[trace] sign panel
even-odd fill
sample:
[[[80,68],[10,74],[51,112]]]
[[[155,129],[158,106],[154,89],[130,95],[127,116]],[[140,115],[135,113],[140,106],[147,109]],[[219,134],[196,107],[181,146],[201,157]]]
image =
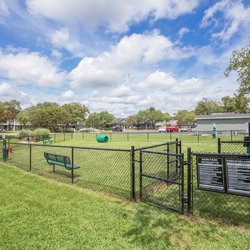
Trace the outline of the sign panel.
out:
[[[250,159],[226,159],[227,169],[227,183],[228,193],[230,193],[250,196]]]
[[[213,157],[207,156],[209,157],[197,157],[197,164],[198,184],[198,188],[212,191],[225,192],[224,178],[223,169],[223,161],[221,158]]]

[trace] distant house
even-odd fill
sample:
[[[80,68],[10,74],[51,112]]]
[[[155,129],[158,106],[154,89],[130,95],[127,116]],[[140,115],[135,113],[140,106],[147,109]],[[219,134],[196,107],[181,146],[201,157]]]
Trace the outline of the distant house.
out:
[[[248,127],[248,123],[250,122],[250,114],[244,114],[224,113],[214,113],[210,115],[206,115],[196,116],[197,124],[197,130],[200,131],[212,131],[214,124],[216,127],[217,131],[229,131],[231,130],[246,131]]]
[[[125,128],[126,123],[126,119],[128,118],[116,118],[112,123],[111,125],[113,126],[117,126],[118,125],[124,128]]]

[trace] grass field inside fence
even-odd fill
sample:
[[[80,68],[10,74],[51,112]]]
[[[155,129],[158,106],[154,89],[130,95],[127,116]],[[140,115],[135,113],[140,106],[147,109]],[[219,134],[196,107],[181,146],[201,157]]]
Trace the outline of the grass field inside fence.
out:
[[[250,249],[250,232],[246,228],[227,225],[220,225],[179,215],[159,208],[142,203],[133,203],[102,195],[92,191],[46,179],[17,169],[7,164],[0,164],[0,181],[1,185],[0,194],[0,249],[209,249]]]
[[[75,184],[79,186],[122,198],[129,199],[131,191],[130,152],[124,151],[109,151],[89,149],[74,149],[74,164],[81,167],[80,169],[75,171]],[[196,209],[198,204],[199,208],[194,211],[196,216],[202,216],[204,214],[210,219],[216,219],[220,216],[222,221],[230,221],[234,224],[244,224],[244,213],[240,216],[240,221],[234,217],[234,212],[239,202],[232,205],[234,199],[226,199],[223,195],[215,193],[206,193],[198,191],[196,187],[196,179],[194,179],[194,184],[196,196],[201,198],[195,200]],[[48,146],[43,147],[41,146],[32,146],[32,172],[43,176],[63,182],[70,183],[70,171],[60,167],[56,167],[56,173],[52,173],[52,167],[48,165],[43,155],[44,152],[54,153],[64,155],[71,157],[71,148],[60,148]],[[113,141],[106,143],[99,143],[94,140],[81,140],[73,136],[74,139],[70,139],[52,144],[52,145],[69,146],[111,148],[130,149],[132,145],[139,148],[161,143],[162,141],[147,142],[143,141],[130,142],[124,141]],[[29,145],[13,145],[14,149],[8,161],[8,162],[25,170],[29,170]],[[193,152],[217,152],[217,140],[197,143],[194,136],[192,141],[182,143],[183,154],[186,154],[187,147],[191,147]],[[136,162],[136,190],[138,195],[139,187],[139,164]],[[170,194],[173,188],[160,193],[159,199],[165,199]],[[159,168],[164,167],[165,160],[162,156],[162,164],[158,164]],[[172,201],[169,199],[168,203],[176,205],[176,200]],[[246,198],[243,198],[244,202],[241,204],[246,204]],[[245,216],[249,219],[249,212]],[[138,160],[138,153],[136,153],[136,159]],[[175,191],[178,192],[177,186]],[[204,197],[208,198],[207,202]],[[159,158],[155,160],[159,162]],[[153,159],[152,164],[155,163]],[[175,195],[176,199],[179,197]]]

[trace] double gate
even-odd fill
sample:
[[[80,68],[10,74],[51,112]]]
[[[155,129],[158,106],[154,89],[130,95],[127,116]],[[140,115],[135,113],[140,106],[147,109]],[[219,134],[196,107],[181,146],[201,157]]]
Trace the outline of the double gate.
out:
[[[179,213],[184,213],[184,205],[185,201],[184,194],[184,154],[181,153],[181,141],[176,141],[165,144],[165,149],[161,148],[161,151],[152,151],[156,148],[148,148],[140,150],[140,175],[140,200],[148,202],[175,211]]]
[[[193,152],[188,148],[186,161],[184,161],[184,156],[181,152],[181,141],[166,144],[160,148],[155,147],[140,149],[140,170],[139,174],[140,178],[140,200],[157,205],[174,211],[182,214],[185,212],[194,216],[205,217],[211,219],[218,219],[222,221],[249,225],[250,221],[249,210],[250,212],[250,154],[243,153],[241,154],[235,154],[235,150],[229,151],[224,145],[228,144],[232,148],[241,145],[241,151],[245,152],[246,142],[223,142],[223,148],[226,152],[222,153],[221,144],[218,148],[218,153],[201,153]]]

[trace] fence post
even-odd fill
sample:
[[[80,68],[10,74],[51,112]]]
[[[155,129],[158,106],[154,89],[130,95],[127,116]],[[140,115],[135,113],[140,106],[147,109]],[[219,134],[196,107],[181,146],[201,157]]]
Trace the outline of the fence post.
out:
[[[179,159],[177,155],[176,157],[176,175],[178,172],[178,166],[179,160],[177,159]],[[176,146],[175,144],[176,148],[176,154],[179,154],[178,145],[178,138],[176,138]]]
[[[82,139],[84,140],[85,139],[84,136],[85,136],[83,131]]]
[[[192,212],[192,204],[191,206],[192,202],[192,166],[191,168],[192,155],[191,148],[188,148],[187,151],[187,210],[188,214],[191,214]]]
[[[31,173],[32,167],[32,146],[30,143],[29,148],[29,170]]]
[[[217,142],[218,146],[218,152],[220,155],[221,151],[221,139],[219,137]]]
[[[73,170],[74,162],[74,147],[72,147],[71,150],[71,160],[72,158],[71,163],[71,168],[72,166],[71,171],[71,181],[73,185],[74,181],[74,168]]]
[[[110,143],[112,140],[112,134],[110,132]]]
[[[139,190],[140,200],[142,200],[142,150],[140,150],[140,162],[139,177],[140,177]]]
[[[6,146],[6,141],[4,138],[3,143],[3,160],[5,163],[7,159],[6,154],[7,144]]]
[[[56,143],[56,134],[53,134],[54,138],[54,142]]]
[[[181,186],[181,212],[180,210],[181,214],[184,214],[184,190],[185,190],[184,185],[184,155],[182,152],[180,160],[180,166],[181,164],[180,168]]]
[[[200,142],[199,133],[199,131],[197,131],[197,135],[198,143]]]
[[[167,143],[167,179],[169,179],[169,166],[170,162],[169,157],[169,152],[170,150],[169,143]]]
[[[172,132],[170,130],[170,141],[172,141]]]
[[[73,133],[71,133],[71,139],[73,139]]]
[[[233,131],[231,129],[231,142],[233,139]]]
[[[134,201],[136,200],[136,196],[135,183],[135,151],[134,146],[131,146],[131,200]]]
[[[129,140],[129,133],[127,133],[127,143]]]
[[[64,134],[64,142],[65,140],[65,132]]]
[[[149,140],[149,133],[147,133],[147,143]]]

